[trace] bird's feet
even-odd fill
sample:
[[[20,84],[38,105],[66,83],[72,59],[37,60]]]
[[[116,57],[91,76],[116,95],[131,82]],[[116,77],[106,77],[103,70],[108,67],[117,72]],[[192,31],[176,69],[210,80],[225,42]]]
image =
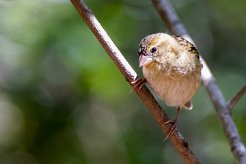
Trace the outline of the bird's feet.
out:
[[[174,135],[172,134],[176,131],[177,127],[177,126],[179,115],[181,108],[179,105],[177,108],[177,111],[176,116],[174,120],[169,120],[164,123],[165,125],[168,124],[172,124],[172,127],[168,133],[164,140],[165,141],[172,135]]]
[[[147,82],[145,78],[144,79],[140,78],[137,78],[135,81],[131,82],[132,88],[129,93],[129,95],[132,91],[133,90],[137,89],[138,93],[140,91],[138,90],[142,90],[141,89],[145,84]]]
[[[169,120],[164,123],[165,125],[170,124],[172,124],[172,127],[168,133],[164,140],[165,142],[172,134],[173,136],[173,134],[177,128],[178,118],[173,119],[175,120]]]

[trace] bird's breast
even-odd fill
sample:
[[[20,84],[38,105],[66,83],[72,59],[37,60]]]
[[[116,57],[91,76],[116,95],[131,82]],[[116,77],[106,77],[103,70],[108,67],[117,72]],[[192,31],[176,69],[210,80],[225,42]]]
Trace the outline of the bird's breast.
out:
[[[172,70],[171,68],[167,69],[164,69],[157,65],[151,65],[153,66],[148,65],[150,66],[144,66],[143,69],[143,74],[145,78],[151,87],[160,98],[165,101],[166,105],[171,106],[181,106],[191,100],[191,99],[195,94],[200,84],[200,73],[201,69],[199,68],[192,70],[194,71],[187,72],[183,72],[181,73],[176,70]]]

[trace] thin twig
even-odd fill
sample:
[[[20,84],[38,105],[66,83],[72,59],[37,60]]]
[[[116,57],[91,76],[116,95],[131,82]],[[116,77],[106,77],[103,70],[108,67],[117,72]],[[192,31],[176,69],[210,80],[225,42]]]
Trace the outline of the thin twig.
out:
[[[201,58],[202,64],[203,64],[202,75],[202,80],[208,94],[214,106],[219,117],[226,135],[228,140],[231,147],[231,150],[235,157],[238,161],[240,163],[246,163],[246,150],[244,145],[241,140],[240,136],[239,136],[237,128],[228,110],[227,104],[221,91],[216,83],[214,78],[212,74],[205,61]],[[179,19],[176,13],[171,5],[168,0],[152,0],[152,2],[159,13],[164,22],[166,23],[170,31],[177,35],[184,37],[191,41],[192,41],[186,29]]]
[[[246,92],[246,83],[237,94],[227,103],[227,107],[230,112],[231,112],[231,111],[236,104],[242,97]]]
[[[70,0],[88,26],[94,34],[103,47],[114,62],[120,71],[131,85],[133,84],[137,77],[137,75],[130,65],[128,63],[112,41],[102,27],[93,14],[86,5],[83,0]],[[172,126],[164,123],[169,120],[167,115],[157,102],[146,86],[144,86],[140,89],[134,86],[133,88],[140,98],[150,111],[162,129],[167,135],[170,130]],[[174,145],[186,163],[199,163],[196,157],[189,148],[188,143],[178,131],[175,131],[175,133],[169,137],[170,140]]]

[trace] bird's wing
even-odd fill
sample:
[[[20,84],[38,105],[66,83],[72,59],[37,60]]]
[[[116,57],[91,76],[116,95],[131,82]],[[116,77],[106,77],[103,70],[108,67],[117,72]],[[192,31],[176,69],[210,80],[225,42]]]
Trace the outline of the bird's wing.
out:
[[[185,49],[191,53],[189,54],[195,55],[199,60],[199,54],[197,48],[191,43],[185,39],[184,38],[173,35],[172,34],[173,39],[174,37],[175,39],[182,48]]]

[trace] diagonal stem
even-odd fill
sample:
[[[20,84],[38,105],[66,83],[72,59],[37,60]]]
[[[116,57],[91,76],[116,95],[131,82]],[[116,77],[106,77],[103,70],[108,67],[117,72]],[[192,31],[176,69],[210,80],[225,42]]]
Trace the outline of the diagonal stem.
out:
[[[246,83],[240,90],[227,104],[228,110],[231,111],[236,104],[242,97],[246,92]]]
[[[241,163],[246,163],[246,149],[240,137],[236,126],[228,110],[227,104],[222,93],[217,84],[209,68],[203,58],[201,58],[202,64],[203,62],[202,76],[202,80],[206,90],[213,104],[222,124],[224,130],[229,143],[233,154],[240,164]],[[163,20],[167,25],[170,31],[171,31],[175,34],[183,37],[191,41],[192,43],[192,40],[189,35],[186,29],[179,19],[176,13],[168,0],[152,0],[152,2],[158,12]]]
[[[113,60],[117,67],[128,82],[133,85],[137,77],[137,75],[130,65],[128,63],[112,41],[107,34],[96,18],[86,5],[83,0],[70,0],[79,13],[82,18],[101,44],[112,60]],[[164,132],[167,133],[171,130],[172,126],[170,125],[166,125],[165,122],[169,120],[167,115],[157,102],[146,86],[144,86],[140,89],[137,87],[133,88],[143,102],[150,111],[155,119],[158,123]],[[189,147],[188,143],[178,131],[175,131],[175,133],[169,137],[170,140],[176,148],[186,163],[199,163],[196,157],[192,152]]]

